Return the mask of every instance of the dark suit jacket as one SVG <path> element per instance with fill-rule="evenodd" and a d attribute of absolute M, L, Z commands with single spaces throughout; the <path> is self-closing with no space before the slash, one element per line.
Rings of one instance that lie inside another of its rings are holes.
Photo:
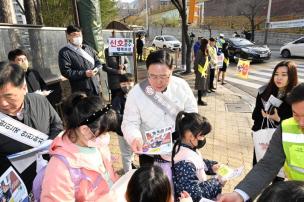
<path fill-rule="evenodd" d="M 97 75 L 90 78 L 86 77 L 85 70 L 92 70 L 96 67 L 100 68 L 102 64 L 97 57 L 96 51 L 87 45 L 82 44 L 82 49 L 94 58 L 96 64 L 94 65 L 84 58 L 78 54 L 66 47 L 64 47 L 59 51 L 59 55 L 58 60 L 61 74 L 69 80 L 72 90 L 72 92 L 79 91 L 85 92 L 91 95 L 99 95 L 100 91 L 99 84 L 100 86 L 99 76 Z"/>
<path fill-rule="evenodd" d="M 264 156 L 253 168 L 246 176 L 236 187 L 236 189 L 239 189 L 247 193 L 250 197 L 252 201 L 256 198 L 258 194 L 260 194 L 262 190 L 268 186 L 270 182 L 274 179 L 284 164 L 285 160 L 285 154 L 283 149 L 282 140 L 282 130 L 280 125 L 277 129 L 273 135 L 268 148 Z"/>
<path fill-rule="evenodd" d="M 40 75 L 39 72 L 33 69 L 28 69 L 25 75 L 28 91 L 30 93 L 34 92 L 38 90 L 40 90 L 42 91 L 47 89 L 46 84 Z"/>

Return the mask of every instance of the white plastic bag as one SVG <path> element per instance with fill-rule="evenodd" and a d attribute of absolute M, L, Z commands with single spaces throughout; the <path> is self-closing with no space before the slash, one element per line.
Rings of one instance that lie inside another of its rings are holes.
<path fill-rule="evenodd" d="M 275 132 L 276 128 L 264 128 L 266 129 L 261 129 L 257 131 L 253 131 L 253 140 L 257 163 L 260 159 L 262 159 L 266 152 L 268 148 L 269 144 L 274 132 Z M 278 174 L 277 176 L 284 178 L 285 178 L 285 175 L 283 169 L 281 169 Z M 267 121 L 269 122 L 270 121 L 266 119 L 266 121 Z"/>

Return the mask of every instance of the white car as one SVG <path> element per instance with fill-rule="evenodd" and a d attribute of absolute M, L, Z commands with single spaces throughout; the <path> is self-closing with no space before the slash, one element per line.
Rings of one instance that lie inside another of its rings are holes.
<path fill-rule="evenodd" d="M 153 39 L 152 46 L 153 46 L 157 48 L 168 48 L 173 51 L 178 50 L 181 48 L 181 42 L 177 40 L 174 36 L 168 35 L 162 35 L 160 36 L 155 36 L 154 41 Z"/>
<path fill-rule="evenodd" d="M 286 44 L 280 48 L 280 52 L 282 56 L 282 57 L 287 58 L 291 56 L 300 56 L 304 57 L 304 37 L 300 37 L 300 38 Z"/>

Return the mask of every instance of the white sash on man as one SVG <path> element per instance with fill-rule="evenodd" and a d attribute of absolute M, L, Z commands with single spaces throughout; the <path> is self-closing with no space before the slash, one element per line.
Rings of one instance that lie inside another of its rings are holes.
<path fill-rule="evenodd" d="M 93 66 L 93 67 L 95 66 L 95 62 L 94 58 L 81 48 L 76 47 L 69 43 L 68 43 L 66 47 L 73 51 L 82 57 L 90 62 Z"/>
<path fill-rule="evenodd" d="M 0 134 L 8 137 L 29 146 L 34 148 L 31 149 L 7 156 L 7 157 L 18 171 L 20 173 L 22 172 L 36 160 L 36 156 L 37 150 L 41 151 L 42 150 L 47 150 L 47 148 L 50 144 L 50 142 L 46 143 L 47 138 L 48 140 L 48 135 L 45 134 L 20 122 L 12 118 L 11 117 L 0 112 Z"/>

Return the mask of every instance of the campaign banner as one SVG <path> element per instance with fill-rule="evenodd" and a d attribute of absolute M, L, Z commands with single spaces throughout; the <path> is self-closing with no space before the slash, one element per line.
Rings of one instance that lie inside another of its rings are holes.
<path fill-rule="evenodd" d="M 0 133 L 10 138 L 32 147 L 36 147 L 40 145 L 46 140 L 49 139 L 47 135 L 16 120 L 0 112 Z"/>
<path fill-rule="evenodd" d="M 132 55 L 133 53 L 133 49 L 134 45 L 133 40 L 132 38 L 108 38 L 109 50 L 109 55 L 111 56 L 128 55 Z"/>
<path fill-rule="evenodd" d="M 36 147 L 7 156 L 7 157 L 13 165 L 18 171 L 20 173 L 21 173 L 27 168 L 35 161 L 37 162 L 37 167 L 41 166 L 40 165 L 40 163 L 44 163 L 39 159 L 37 160 L 39 154 L 44 154 L 48 153 L 48 150 L 53 140 L 46 140 L 40 146 Z"/>
<path fill-rule="evenodd" d="M 242 78 L 247 79 L 248 79 L 249 72 L 250 66 L 250 60 L 239 59 L 237 66 L 237 73 L 238 71 L 237 75 Z"/>
<path fill-rule="evenodd" d="M 29 202 L 29 200 L 27 190 L 25 185 L 21 179 L 12 167 L 10 167 L 1 175 L 0 180 L 0 201 L 3 202 Z"/>
<path fill-rule="evenodd" d="M 271 22 L 269 23 L 269 27 L 270 29 L 285 28 L 302 27 L 304 27 L 304 19 L 299 19 L 295 20 L 281 21 Z"/>

